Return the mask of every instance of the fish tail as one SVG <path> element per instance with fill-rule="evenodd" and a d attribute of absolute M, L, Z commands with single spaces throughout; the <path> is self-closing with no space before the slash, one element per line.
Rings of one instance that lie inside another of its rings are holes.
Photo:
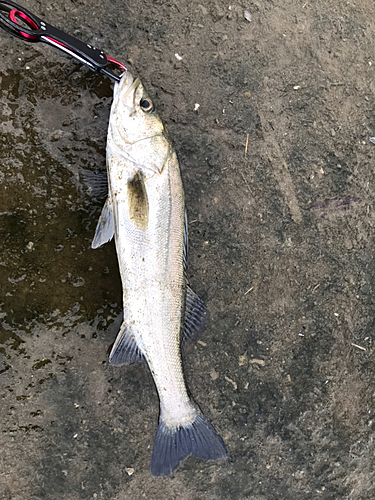
<path fill-rule="evenodd" d="M 198 413 L 194 421 L 190 424 L 184 426 L 172 427 L 167 426 L 160 420 L 154 443 L 150 466 L 151 476 L 167 476 L 174 472 L 185 457 L 192 455 L 197 458 L 209 461 L 215 461 L 227 458 L 227 451 L 224 442 L 212 425 L 202 414 Z"/>

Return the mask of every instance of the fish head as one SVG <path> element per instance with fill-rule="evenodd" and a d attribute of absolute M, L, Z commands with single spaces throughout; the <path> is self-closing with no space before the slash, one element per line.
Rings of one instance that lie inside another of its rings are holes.
<path fill-rule="evenodd" d="M 141 142 L 154 137 L 166 137 L 166 131 L 160 118 L 156 112 L 152 101 L 138 78 L 134 78 L 130 72 L 125 72 L 120 81 L 115 84 L 113 104 L 111 108 L 110 123 L 110 128 L 111 141 L 113 145 L 121 150 L 136 153 L 138 143 L 140 147 L 150 147 L 145 143 L 141 144 Z"/>

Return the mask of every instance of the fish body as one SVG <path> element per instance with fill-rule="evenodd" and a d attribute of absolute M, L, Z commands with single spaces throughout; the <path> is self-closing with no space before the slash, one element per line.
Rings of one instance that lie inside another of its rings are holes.
<path fill-rule="evenodd" d="M 110 364 L 119 365 L 144 360 L 148 363 L 157 388 L 160 401 L 159 423 L 151 459 L 151 474 L 164 477 L 174 471 L 185 456 L 191 455 L 208 460 L 217 460 L 226 457 L 225 445 L 210 423 L 203 416 L 188 395 L 183 375 L 180 346 L 198 335 L 205 325 L 208 315 L 204 304 L 187 285 L 185 276 L 187 239 L 184 193 L 177 157 L 164 127 L 140 81 L 127 72 L 115 86 L 108 131 L 107 156 L 108 196 L 98 223 L 92 247 L 96 249 L 114 236 L 122 283 L 124 312 L 123 322 L 109 357 Z"/>

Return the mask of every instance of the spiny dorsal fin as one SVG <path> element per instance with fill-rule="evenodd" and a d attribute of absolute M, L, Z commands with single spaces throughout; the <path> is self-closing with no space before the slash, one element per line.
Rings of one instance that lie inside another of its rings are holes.
<path fill-rule="evenodd" d="M 184 230 L 183 251 L 183 265 L 184 269 L 185 277 L 187 276 L 188 258 L 188 223 L 187 212 L 185 209 L 184 226 Z"/>

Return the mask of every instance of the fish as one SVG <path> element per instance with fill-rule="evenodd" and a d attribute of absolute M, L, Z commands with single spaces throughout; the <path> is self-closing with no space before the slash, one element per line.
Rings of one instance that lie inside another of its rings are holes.
<path fill-rule="evenodd" d="M 109 363 L 117 366 L 142 361 L 147 362 L 156 386 L 160 403 L 159 421 L 150 462 L 151 475 L 157 477 L 169 476 L 176 470 L 183 459 L 190 455 L 210 462 L 227 458 L 227 451 L 223 440 L 190 397 L 187 390 L 182 367 L 181 348 L 196 339 L 206 325 L 209 314 L 204 303 L 189 286 L 186 275 L 188 234 L 183 185 L 177 156 L 166 129 L 156 111 L 153 103 L 140 80 L 127 71 L 115 85 L 108 130 L 106 155 L 108 186 L 108 195 L 98 221 L 91 247 L 96 249 L 114 237 L 123 291 L 123 322 L 109 355 Z"/>

